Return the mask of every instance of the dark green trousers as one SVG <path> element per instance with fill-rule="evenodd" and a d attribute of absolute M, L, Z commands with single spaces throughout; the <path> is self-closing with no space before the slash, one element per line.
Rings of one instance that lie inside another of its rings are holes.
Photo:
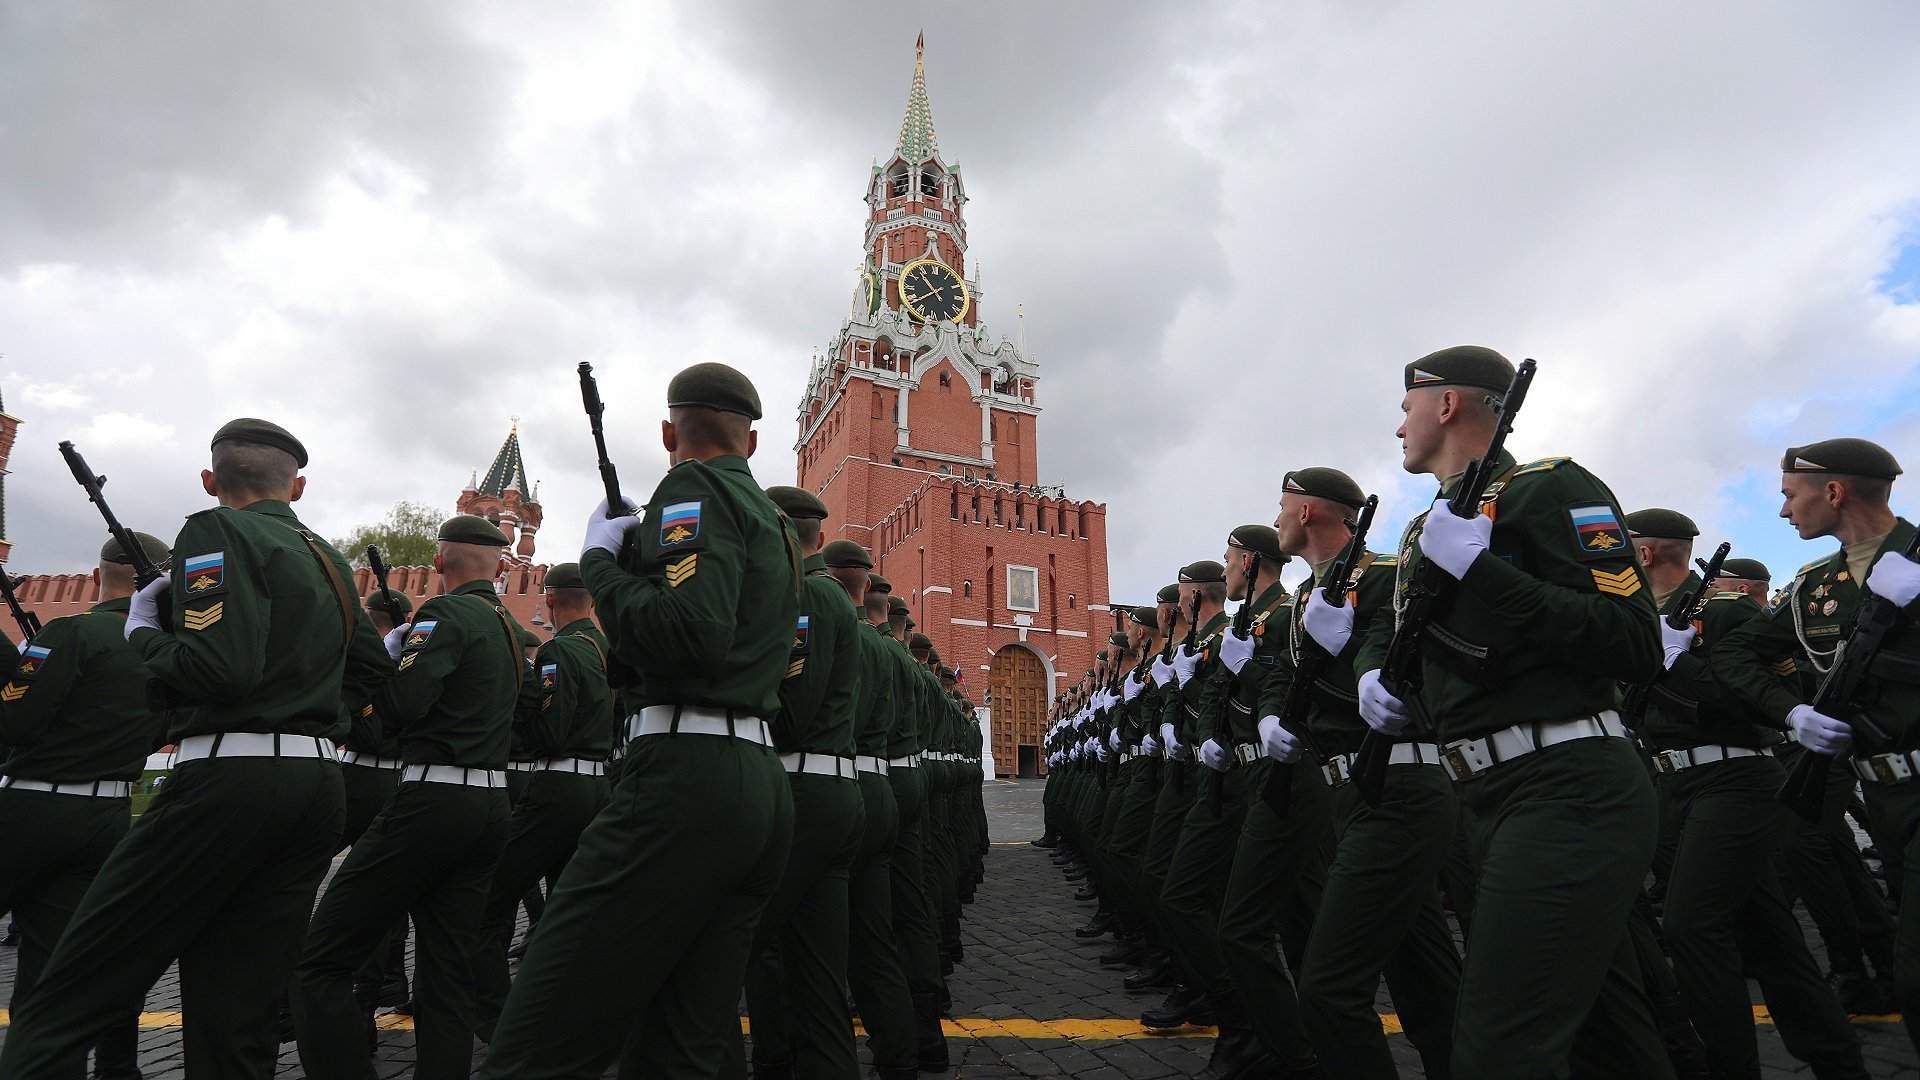
<path fill-rule="evenodd" d="M 294 983 L 293 1008 L 302 1066 L 314 1080 L 365 1077 L 373 1067 L 364 1033 L 365 1013 L 354 994 L 354 973 L 383 949 L 396 919 L 410 912 L 417 937 L 414 1005 L 416 1077 L 422 1080 L 459 1080 L 471 1072 L 472 1040 L 476 1025 L 472 962 L 480 947 L 487 890 L 506 839 L 509 810 L 504 790 L 424 782 L 403 783 L 333 876 L 315 911 Z"/>
<path fill-rule="evenodd" d="M 1218 930 L 1235 852 L 1246 816 L 1244 769 L 1234 768 L 1222 776 L 1224 790 L 1218 811 L 1207 804 L 1204 777 L 1195 785 L 1196 795 L 1184 820 L 1160 899 L 1169 942 L 1194 987 L 1208 994 L 1223 1030 L 1246 1027 L 1245 1011 L 1239 1003 L 1221 947 Z"/>
<path fill-rule="evenodd" d="M 923 838 L 926 854 L 923 866 L 923 880 L 931 913 L 935 918 L 938 944 L 943 951 L 959 945 L 958 897 L 956 871 L 955 825 L 952 810 L 953 777 L 950 763 L 939 762 L 922 767 L 921 771 L 928 782 L 928 790 Z"/>
<path fill-rule="evenodd" d="M 181 764 L 100 868 L 50 958 L 31 999 L 14 1015 L 0 1059 L 0 1076 L 25 1079 L 79 1075 L 87 1047 L 141 1008 L 147 991 L 175 959 L 179 960 L 187 1064 L 195 1078 L 253 1080 L 271 1073 L 278 1055 L 276 992 L 284 985 L 298 953 L 316 890 L 338 845 L 344 803 L 338 764 L 320 759 L 229 758 Z"/>
<path fill-rule="evenodd" d="M 1673 1075 L 1627 934 L 1628 916 L 1650 866 L 1657 822 L 1651 781 L 1628 740 L 1599 736 L 1554 746 L 1500 765 L 1455 786 L 1478 866 L 1474 929 L 1465 957 L 1455 1019 L 1451 1076 L 1481 1080 L 1581 1076 L 1667 1078 Z"/>
<path fill-rule="evenodd" d="M 672 734 L 641 737 L 629 743 L 607 807 L 589 825 L 555 887 L 539 932 L 531 939 L 479 1076 L 493 1078 L 598 1077 L 617 1056 L 625 1075 L 712 1077 L 723 1071 L 729 1042 L 739 1043 L 738 1000 L 755 924 L 782 877 L 792 836 L 792 803 L 785 774 L 772 750 L 727 736 Z"/>
<path fill-rule="evenodd" d="M 1141 759 L 1130 764 L 1127 782 L 1115 801 L 1119 806 L 1108 840 L 1108 852 L 1121 890 L 1117 897 L 1140 927 L 1158 932 L 1158 923 L 1153 914 L 1158 895 L 1149 893 L 1143 866 L 1143 858 L 1152 829 L 1154 805 L 1159 793 L 1157 762 Z"/>
<path fill-rule="evenodd" d="M 1438 765 L 1389 766 L 1380 806 L 1370 808 L 1352 783 L 1331 790 L 1334 852 L 1323 897 L 1300 972 L 1299 992 L 1306 1028 L 1325 1075 L 1371 1080 L 1398 1076 L 1374 1004 L 1383 973 L 1405 1032 L 1420 1054 L 1426 1075 L 1434 1080 L 1447 1078 L 1461 963 L 1439 902 L 1437 880 L 1458 827 L 1452 783 Z"/>
<path fill-rule="evenodd" d="M 849 872 L 848 985 L 863 1024 L 874 1063 L 882 1069 L 914 1068 L 916 1062 L 913 1008 L 900 949 L 894 929 L 890 866 L 899 828 L 899 813 L 893 790 L 887 775 L 861 772 L 858 779 L 864 807 L 861 842 Z"/>
<path fill-rule="evenodd" d="M 914 999 L 938 1000 L 942 986 L 935 919 L 926 889 L 926 792 L 920 768 L 903 768 L 890 771 L 888 778 L 895 795 L 898 814 L 896 841 L 890 862 L 893 916 L 908 984 Z"/>
<path fill-rule="evenodd" d="M 794 812 L 793 840 L 786 869 L 760 920 L 744 982 L 751 1027 L 755 1071 L 770 1068 L 803 1080 L 843 1080 L 860 1072 L 846 997 L 849 938 L 849 872 L 862 838 L 864 807 L 857 780 L 789 773 Z"/>
<path fill-rule="evenodd" d="M 477 1025 L 483 1036 L 490 1038 L 510 988 L 507 952 L 514 934 L 516 910 L 529 890 L 538 890 L 540 879 L 556 881 L 577 847 L 580 835 L 607 803 L 610 787 L 604 777 L 545 771 L 533 773 L 508 821 L 506 839 L 486 893 L 478 948 L 473 963 Z"/>
<path fill-rule="evenodd" d="M 544 913 L 545 905 L 545 896 L 537 879 L 529 884 L 517 903 L 527 911 L 529 930 L 536 925 Z M 516 808 L 523 802 L 537 772 L 510 769 L 507 775 L 507 788 L 510 808 Z"/>
<path fill-rule="evenodd" d="M 1149 836 L 1143 859 L 1143 870 L 1148 877 L 1156 903 L 1172 861 L 1187 814 L 1194 804 L 1196 783 L 1195 771 L 1201 767 L 1188 762 L 1167 760 L 1163 762 L 1160 786 L 1155 799 Z"/>
<path fill-rule="evenodd" d="M 1778 858 L 1788 901 L 1802 899 L 1825 945 L 1830 966 L 1838 972 L 1864 973 L 1870 957 L 1879 976 L 1891 978 L 1895 924 L 1877 884 L 1870 878 L 1843 812 L 1858 781 L 1849 767 L 1829 768 L 1826 797 L 1820 822 L 1808 822 L 1793 814 L 1786 817 Z M 1793 742 L 1775 748 L 1781 767 L 1790 770 L 1805 751 Z"/>
<path fill-rule="evenodd" d="M 1228 777 L 1245 809 L 1218 921 L 1218 936 L 1223 959 L 1244 1018 L 1269 1053 L 1285 1066 L 1303 1066 L 1314 1057 L 1303 1026 L 1292 972 L 1301 972 L 1327 880 L 1327 868 L 1332 851 L 1331 798 L 1319 769 L 1301 761 L 1286 766 L 1262 758 L 1232 770 Z M 1271 770 L 1283 768 L 1293 770 L 1287 814 L 1279 815 L 1259 795 Z"/>
<path fill-rule="evenodd" d="M 386 769 L 344 764 L 341 769 L 345 796 L 345 815 L 341 842 L 345 847 L 355 844 L 377 816 L 391 800 L 399 784 L 399 768 Z M 409 925 L 403 913 L 389 933 L 383 948 L 377 950 L 356 975 L 356 982 L 366 995 L 376 995 L 384 983 L 396 982 L 404 988 L 407 984 L 405 965 L 405 946 Z"/>
<path fill-rule="evenodd" d="M 1787 1049 L 1823 1078 L 1866 1077 L 1860 1047 L 1836 996 L 1810 954 L 1798 922 L 1780 888 L 1771 860 L 1788 813 L 1775 797 L 1786 771 L 1772 758 L 1743 758 L 1701 766 L 1660 777 L 1682 819 L 1665 909 L 1665 937 L 1681 995 L 1716 1075 L 1757 1078 L 1760 1070 L 1747 978 L 1755 978 Z"/>
<path fill-rule="evenodd" d="M 1894 979 L 1896 996 L 1910 1040 L 1920 1050 L 1920 780 L 1897 784 L 1867 783 L 1862 785 L 1875 832 L 1874 839 L 1885 859 L 1889 883 L 1899 881 L 1900 906 L 1894 950 Z"/>
<path fill-rule="evenodd" d="M 130 826 L 130 798 L 99 798 L 0 788 L 0 911 L 10 912 L 20 934 L 10 1008 L 16 1016 L 33 995 L 42 972 L 95 876 Z M 94 1076 L 102 1078 L 137 1077 L 138 1005 L 101 1032 L 94 1047 Z M 76 1061 L 73 1073 L 80 1076 L 82 1063 Z"/>

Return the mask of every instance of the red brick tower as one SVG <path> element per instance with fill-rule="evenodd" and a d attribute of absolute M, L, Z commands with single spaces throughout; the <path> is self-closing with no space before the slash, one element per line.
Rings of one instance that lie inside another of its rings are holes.
<path fill-rule="evenodd" d="M 992 708 L 990 747 L 999 776 L 1044 773 L 1040 744 L 1050 695 L 1085 672 L 1115 624 L 1109 609 L 1104 504 L 1069 499 L 1062 488 L 1041 484 L 1038 463 L 1038 367 L 1019 341 L 991 341 L 980 313 L 981 287 L 977 260 L 969 278 L 964 189 L 959 164 L 945 162 L 939 151 L 926 88 L 922 38 L 896 147 L 885 164 L 873 167 L 867 184 L 864 259 L 850 314 L 813 369 L 798 414 L 798 484 L 817 492 L 829 507 L 828 534 L 864 543 L 948 663 L 959 669 L 969 697 Z"/>

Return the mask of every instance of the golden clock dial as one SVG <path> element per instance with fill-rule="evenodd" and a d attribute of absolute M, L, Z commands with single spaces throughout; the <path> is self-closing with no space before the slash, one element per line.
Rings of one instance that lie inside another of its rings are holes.
<path fill-rule="evenodd" d="M 916 319 L 923 322 L 960 321 L 968 311 L 971 298 L 964 280 L 950 267 L 932 258 L 924 258 L 908 264 L 902 269 L 899 284 L 902 303 Z"/>

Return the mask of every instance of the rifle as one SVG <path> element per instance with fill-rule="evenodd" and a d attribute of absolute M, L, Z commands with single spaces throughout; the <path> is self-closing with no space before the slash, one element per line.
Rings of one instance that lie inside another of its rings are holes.
<path fill-rule="evenodd" d="M 1261 562 L 1260 552 L 1246 549 L 1248 561 L 1242 603 L 1235 613 L 1232 630 L 1237 637 L 1250 637 L 1256 583 Z M 1205 799 L 1210 812 L 1218 819 L 1221 811 L 1225 774 L 1209 768 L 1206 780 Z M 1239 673 L 1234 673 L 1225 707 L 1231 707 L 1231 702 L 1241 691 L 1243 683 Z M 1217 717 L 1212 734 L 1216 741 L 1221 733 Z M 1228 746 L 1233 745 L 1229 731 Z M 1247 664 L 1254 662 L 1249 657 Z"/>
<path fill-rule="evenodd" d="M 1308 716 L 1314 686 L 1336 659 L 1308 636 L 1301 646 L 1279 715 L 1281 725 L 1296 736 L 1303 736 L 1308 730 Z M 1345 587 L 1366 550 L 1366 538 L 1378 506 L 1378 496 L 1369 496 L 1362 508 L 1348 543 L 1329 570 L 1324 587 L 1327 604 L 1336 607 L 1346 604 Z M 1290 804 L 1293 770 L 1285 765 L 1279 765 L 1267 773 L 1260 796 L 1277 816 L 1285 818 Z M 1311 590 L 1302 603 L 1312 603 Z"/>
<path fill-rule="evenodd" d="M 71 441 L 61 441 L 58 446 L 75 479 L 83 488 L 104 519 L 109 533 L 122 547 L 134 572 L 136 588 L 143 588 L 161 575 L 161 570 L 148 558 L 145 550 L 131 531 L 119 522 L 104 498 L 103 488 L 108 478 L 94 473 Z M 171 630 L 171 616 L 169 605 L 159 605 L 157 616 L 163 630 Z"/>
<path fill-rule="evenodd" d="M 1419 725 L 1430 732 L 1435 727 L 1419 695 L 1424 682 L 1419 643 L 1429 625 L 1438 619 L 1453 598 L 1458 582 L 1430 560 L 1423 558 L 1404 594 L 1404 604 L 1380 673 L 1383 686 L 1412 710 Z M 1538 364 L 1532 359 L 1521 361 L 1503 399 L 1493 435 L 1484 454 L 1469 463 L 1448 503 L 1449 511 L 1464 519 L 1478 513 L 1481 498 L 1490 484 L 1514 420 L 1523 404 Z M 1393 741 L 1368 729 L 1353 762 L 1353 782 L 1369 806 L 1377 805 L 1384 786 Z"/>
<path fill-rule="evenodd" d="M 369 566 L 376 580 L 382 600 L 395 626 L 399 625 L 402 620 L 401 611 L 389 587 L 389 578 L 388 569 L 377 546 L 369 545 L 365 551 Z"/>
<path fill-rule="evenodd" d="M 1833 663 L 1821 681 L 1810 704 L 1816 711 L 1862 728 L 1879 745 L 1891 741 L 1888 732 L 1863 712 L 1848 717 L 1850 703 L 1859 691 L 1864 677 L 1889 635 L 1901 622 L 1901 610 L 1890 599 L 1869 592 L 1858 609 L 1852 633 L 1837 647 Z M 1793 766 L 1776 797 L 1809 822 L 1819 821 L 1826 794 L 1826 779 L 1834 758 L 1807 749 Z M 1920 559 L 1920 532 L 1916 532 L 1901 555 L 1908 560 Z"/>
<path fill-rule="evenodd" d="M 1683 630 L 1698 613 L 1722 571 L 1722 565 L 1731 552 L 1731 543 L 1722 541 L 1709 561 L 1695 560 L 1702 571 L 1700 583 L 1696 588 L 1681 596 L 1671 612 L 1663 618 L 1667 626 L 1675 630 Z M 1633 685 L 1622 704 L 1623 722 L 1636 741 L 1647 707 L 1651 690 L 1655 679 Z"/>
<path fill-rule="evenodd" d="M 1198 637 L 1198 615 L 1201 604 L 1200 593 L 1196 590 L 1188 612 L 1189 626 L 1187 633 L 1180 647 L 1191 654 Z M 1191 792 L 1191 769 L 1183 769 L 1175 773 L 1180 793 L 1183 797 Z M 1174 692 L 1179 693 L 1181 684 L 1175 683 L 1173 687 Z"/>
<path fill-rule="evenodd" d="M 597 390 L 597 385 L 590 362 L 583 361 L 577 366 L 584 408 L 589 418 L 596 449 L 598 468 L 603 484 L 608 518 L 623 516 L 626 512 L 615 467 L 609 459 L 603 425 L 604 407 Z"/>
<path fill-rule="evenodd" d="M 18 626 L 29 641 L 41 631 L 42 625 L 37 615 L 25 608 L 19 599 L 15 590 L 17 584 L 10 574 L 0 569 L 0 594 L 4 595 L 5 602 Z"/>

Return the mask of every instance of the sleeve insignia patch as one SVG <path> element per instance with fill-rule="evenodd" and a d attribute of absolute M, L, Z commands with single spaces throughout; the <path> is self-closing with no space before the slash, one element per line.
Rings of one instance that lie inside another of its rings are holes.
<path fill-rule="evenodd" d="M 190 557 L 184 560 L 185 590 L 190 595 L 208 592 L 219 589 L 224 583 L 224 552 L 215 552 Z"/>
<path fill-rule="evenodd" d="M 703 501 L 695 500 L 670 505 L 662 508 L 660 524 L 659 541 L 664 547 L 686 543 L 699 535 Z"/>
<path fill-rule="evenodd" d="M 22 652 L 16 670 L 17 677 L 31 677 L 42 667 L 50 656 L 51 650 L 47 647 L 36 645 L 28 645 Z"/>
<path fill-rule="evenodd" d="M 542 711 L 550 710 L 553 703 L 553 695 L 548 694 L 543 697 L 542 706 Z"/>
<path fill-rule="evenodd" d="M 437 626 L 437 619 L 415 623 L 407 638 L 404 647 L 409 648 L 416 648 L 426 645 Z"/>
<path fill-rule="evenodd" d="M 1626 546 L 1626 532 L 1614 510 L 1607 503 L 1570 508 L 1569 514 L 1580 550 L 1587 554 L 1611 554 Z"/>
<path fill-rule="evenodd" d="M 29 687 L 23 684 L 8 682 L 0 690 L 0 702 L 11 702 L 19 700 L 28 691 Z"/>
<path fill-rule="evenodd" d="M 182 624 L 185 629 L 193 631 L 202 631 L 210 628 L 220 622 L 224 614 L 224 601 L 217 601 L 207 607 L 199 610 L 188 610 L 183 614 Z"/>
<path fill-rule="evenodd" d="M 1771 668 L 1775 674 L 1784 677 L 1793 676 L 1797 671 L 1797 666 L 1793 658 L 1789 657 L 1772 663 Z"/>
<path fill-rule="evenodd" d="M 668 585 L 677 588 L 696 574 L 698 554 L 690 554 L 676 562 L 668 564 L 665 569 L 665 574 Z"/>
<path fill-rule="evenodd" d="M 791 679 L 799 677 L 804 670 L 806 661 L 804 657 L 792 662 L 786 672 L 785 679 Z"/>
<path fill-rule="evenodd" d="M 362 717 L 369 717 L 373 715 L 375 711 L 374 707 L 370 702 L 362 707 L 359 714 Z"/>
<path fill-rule="evenodd" d="M 798 616 L 792 650 L 796 653 L 804 652 L 808 646 L 809 638 L 810 619 L 808 615 L 803 614 Z"/>
<path fill-rule="evenodd" d="M 1604 594 L 1630 598 L 1641 590 L 1642 582 L 1636 568 L 1630 565 L 1615 574 L 1595 568 L 1591 572 L 1597 589 Z"/>
<path fill-rule="evenodd" d="M 553 690 L 557 677 L 557 664 L 546 664 L 541 666 L 540 673 L 543 689 Z"/>
<path fill-rule="evenodd" d="M 397 670 L 403 672 L 408 669 L 417 658 L 419 653 L 409 653 L 402 656 L 399 662 Z"/>

